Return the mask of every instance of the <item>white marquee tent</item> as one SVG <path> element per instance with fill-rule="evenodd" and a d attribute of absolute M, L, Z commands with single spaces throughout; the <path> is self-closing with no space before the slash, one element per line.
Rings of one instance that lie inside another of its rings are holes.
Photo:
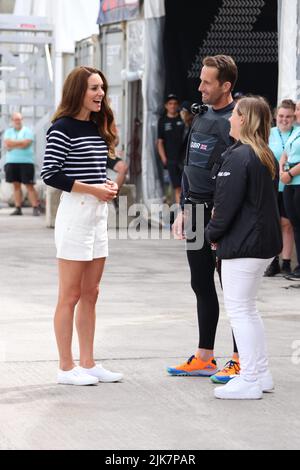
<path fill-rule="evenodd" d="M 75 41 L 82 39 L 98 32 L 98 27 L 96 23 L 99 7 L 99 0 L 16 0 L 15 10 L 14 13 L 18 15 L 26 15 L 43 16 L 48 18 L 49 22 L 55 24 L 55 30 L 57 61 L 56 68 L 58 72 L 60 68 L 61 53 L 70 53 L 74 52 Z M 298 61 L 299 42 L 298 33 L 299 28 L 300 6 L 299 0 L 278 0 L 279 8 L 279 29 L 280 37 L 279 60 L 279 98 L 288 97 L 299 98 L 299 86 L 298 81 L 300 77 L 300 67 Z M 145 17 L 150 18 L 159 17 L 164 15 L 164 0 L 146 0 L 145 5 Z"/>
<path fill-rule="evenodd" d="M 62 86 L 63 76 L 63 65 L 62 54 L 66 53 L 71 54 L 75 52 L 75 42 L 93 34 L 97 34 L 99 30 L 96 22 L 99 9 L 99 0 L 16 0 L 14 14 L 20 16 L 37 16 L 46 17 L 49 23 L 54 25 L 55 49 L 55 100 L 57 105 L 59 100 Z"/>
<path fill-rule="evenodd" d="M 61 92 L 63 78 L 63 53 L 69 54 L 74 52 L 75 42 L 98 32 L 98 27 L 96 23 L 99 7 L 99 0 L 16 0 L 15 15 L 30 15 L 47 17 L 49 22 L 55 26 L 55 100 L 57 105 Z M 300 59 L 299 50 L 300 0 L 278 0 L 279 20 L 279 76 L 278 99 L 287 98 L 300 99 Z M 162 89 L 153 88 L 153 83 L 158 76 L 158 82 L 162 82 L 161 77 L 162 68 L 159 63 L 162 52 L 160 46 L 162 38 L 164 10 L 164 0 L 145 0 L 144 4 L 145 22 L 145 60 L 143 82 L 144 108 L 144 137 L 148 136 L 153 130 L 156 117 L 154 100 L 162 96 Z M 145 202 L 158 201 L 162 194 L 156 183 L 157 178 L 154 159 L 148 156 L 154 154 L 154 150 L 149 138 L 143 138 L 143 190 Z"/>

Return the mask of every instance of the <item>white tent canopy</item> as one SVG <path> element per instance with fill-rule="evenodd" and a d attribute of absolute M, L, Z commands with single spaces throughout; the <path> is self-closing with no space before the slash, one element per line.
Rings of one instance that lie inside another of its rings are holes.
<path fill-rule="evenodd" d="M 279 73 L 278 96 L 278 101 L 280 101 L 287 98 L 297 100 L 299 99 L 299 67 L 298 63 L 299 59 L 297 51 L 298 50 L 299 32 L 299 24 L 300 0 L 278 0 L 279 14 Z"/>
<path fill-rule="evenodd" d="M 75 51 L 75 42 L 98 33 L 98 26 L 96 23 L 99 10 L 99 0 L 16 0 L 14 14 L 20 16 L 39 16 L 47 18 L 47 22 L 54 25 L 55 51 L 55 62 L 54 66 L 55 72 L 55 104 L 57 105 L 60 100 L 64 77 L 63 68 L 63 54 L 73 54 Z"/>
<path fill-rule="evenodd" d="M 53 24 L 55 28 L 56 47 L 56 51 L 62 53 L 74 53 L 75 47 L 75 42 L 98 32 L 98 27 L 96 23 L 99 10 L 99 0 L 20 0 L 16 0 L 15 9 L 14 13 L 19 16 L 26 15 L 40 16 L 47 17 L 49 23 Z"/>
<path fill-rule="evenodd" d="M 149 203 L 156 202 L 161 199 L 161 189 L 157 182 L 157 165 L 154 158 L 155 152 L 153 145 L 158 114 L 157 103 L 162 101 L 164 91 L 163 87 L 164 75 L 162 48 L 165 8 L 164 0 L 144 0 L 145 30 L 145 68 L 143 78 L 144 117 L 143 160 L 143 184 L 144 200 Z M 97 20 L 100 0 L 16 0 L 15 14 L 28 16 L 29 15 L 46 17 L 49 23 L 54 25 L 55 31 L 55 100 L 57 105 L 60 98 L 63 79 L 63 54 L 73 54 L 75 49 L 75 42 L 98 32 Z M 278 0 L 279 16 L 279 78 L 278 95 L 279 99 L 287 98 L 300 99 L 300 94 L 300 60 L 297 52 L 299 48 L 299 34 L 300 0 Z"/>
<path fill-rule="evenodd" d="M 145 19 L 157 18 L 164 17 L 165 15 L 165 5 L 164 1 L 158 0 L 146 0 L 144 1 L 145 15 Z"/>

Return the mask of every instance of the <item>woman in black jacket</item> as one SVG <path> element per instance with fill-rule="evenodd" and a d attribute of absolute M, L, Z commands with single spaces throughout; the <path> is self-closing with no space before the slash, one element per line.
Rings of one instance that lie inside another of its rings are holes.
<path fill-rule="evenodd" d="M 231 119 L 231 134 L 238 142 L 224 154 L 224 162 L 218 174 L 213 217 L 206 230 L 207 239 L 217 248 L 217 255 L 222 261 L 222 276 L 225 306 L 231 321 L 240 356 L 241 374 L 226 385 L 215 390 L 216 399 L 261 399 L 264 392 L 270 391 L 274 388 L 272 376 L 269 370 L 263 324 L 256 306 L 256 296 L 265 270 L 272 258 L 280 253 L 282 248 L 282 241 L 276 191 L 274 181 L 278 176 L 275 158 L 268 145 L 272 119 L 270 108 L 262 97 L 245 97 L 237 103 Z"/>

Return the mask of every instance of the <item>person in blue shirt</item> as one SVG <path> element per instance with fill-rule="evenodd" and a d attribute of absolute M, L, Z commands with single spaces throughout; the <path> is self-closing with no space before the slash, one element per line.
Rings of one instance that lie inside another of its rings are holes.
<path fill-rule="evenodd" d="M 287 99 L 282 101 L 279 105 L 276 111 L 276 126 L 272 128 L 269 141 L 269 146 L 279 163 L 284 150 L 286 143 L 296 129 L 295 120 L 295 116 L 296 104 L 291 100 Z M 294 238 L 293 227 L 288 218 L 283 199 L 284 184 L 280 180 L 278 198 L 281 221 L 283 240 L 282 265 L 280 267 L 279 256 L 276 256 L 265 272 L 265 277 L 272 277 L 281 273 L 285 275 L 291 274 L 291 261 L 294 245 Z"/>
<path fill-rule="evenodd" d="M 296 128 L 298 126 L 300 126 L 300 102 L 299 100 L 296 104 L 295 113 L 295 120 L 296 118 L 295 124 Z"/>
<path fill-rule="evenodd" d="M 33 148 L 34 136 L 32 131 L 23 125 L 23 116 L 19 113 L 12 114 L 12 127 L 6 130 L 4 134 L 4 144 L 6 151 L 5 171 L 6 177 L 6 182 L 13 184 L 14 193 L 15 209 L 11 215 L 15 215 L 19 216 L 23 215 L 22 210 L 22 195 L 21 184 L 25 185 L 27 189 L 29 199 L 33 208 L 33 216 L 40 216 L 38 196 L 34 186 L 35 169 L 34 166 L 34 152 Z"/>
<path fill-rule="evenodd" d="M 298 126 L 287 141 L 285 147 L 285 151 L 282 156 L 280 162 L 280 176 L 281 182 L 285 184 L 284 195 L 284 202 L 287 214 L 293 226 L 297 253 L 298 264 L 293 273 L 286 276 L 287 279 L 292 280 L 300 280 L 300 128 Z"/>

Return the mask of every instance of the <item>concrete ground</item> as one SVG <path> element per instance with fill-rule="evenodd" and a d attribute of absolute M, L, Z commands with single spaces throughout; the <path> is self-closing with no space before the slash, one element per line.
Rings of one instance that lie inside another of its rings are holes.
<path fill-rule="evenodd" d="M 96 387 L 72 387 L 56 385 L 57 356 L 52 324 L 57 291 L 57 274 L 52 230 L 46 229 L 44 218 L 32 218 L 30 209 L 25 209 L 24 217 L 14 218 L 9 216 L 10 209 L 1 208 L 0 216 L 0 449 L 78 449 L 137 450 L 258 449 L 300 449 L 300 291 L 297 285 L 281 278 L 265 279 L 259 296 L 259 305 L 265 321 L 272 369 L 276 382 L 276 392 L 257 402 L 226 402 L 214 400 L 213 385 L 206 378 L 169 378 L 165 371 L 167 365 L 175 365 L 193 353 L 197 343 L 197 327 L 194 296 L 189 286 L 189 272 L 185 257 L 184 246 L 180 242 L 112 240 L 99 303 L 96 343 L 96 357 L 107 367 L 124 373 L 124 382 L 117 384 L 100 384 Z M 222 306 L 216 346 L 216 354 L 220 367 L 231 354 L 231 334 L 227 319 Z"/>

